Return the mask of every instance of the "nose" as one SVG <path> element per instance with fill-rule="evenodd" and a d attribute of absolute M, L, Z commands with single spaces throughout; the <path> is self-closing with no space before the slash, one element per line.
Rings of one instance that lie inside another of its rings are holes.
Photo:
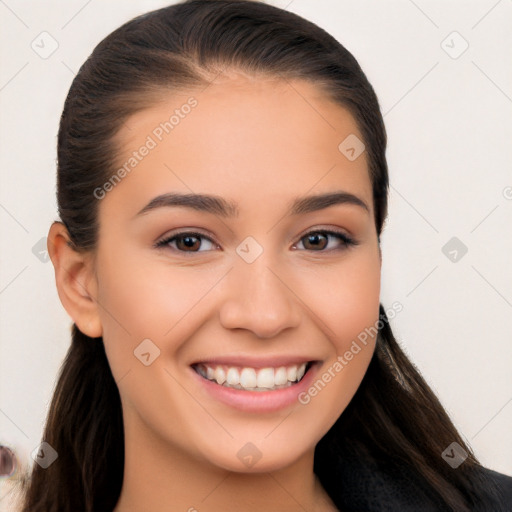
<path fill-rule="evenodd" d="M 245 329 L 250 331 L 259 338 L 271 338 L 277 336 L 281 331 L 298 326 L 301 320 L 300 309 L 300 301 L 293 292 L 293 283 L 289 283 L 279 271 L 269 265 L 267 260 L 262 256 L 250 264 L 240 260 L 228 275 L 227 294 L 220 308 L 220 322 L 227 329 Z"/>

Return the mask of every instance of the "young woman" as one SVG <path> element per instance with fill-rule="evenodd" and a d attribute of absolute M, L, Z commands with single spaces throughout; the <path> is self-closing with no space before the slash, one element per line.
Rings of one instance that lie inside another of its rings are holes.
<path fill-rule="evenodd" d="M 247 511 L 427 511 L 510 511 L 512 479 L 481 467 L 437 399 L 396 343 L 388 323 L 401 304 L 380 305 L 380 237 L 387 210 L 386 135 L 376 95 L 354 57 L 325 31 L 294 14 L 256 1 L 192 0 L 137 17 L 112 33 L 98 45 L 75 78 L 65 104 L 58 137 L 58 200 L 60 220 L 52 225 L 47 239 L 60 299 L 73 320 L 72 343 L 61 370 L 44 433 L 41 458 L 26 484 L 24 512 Z"/>

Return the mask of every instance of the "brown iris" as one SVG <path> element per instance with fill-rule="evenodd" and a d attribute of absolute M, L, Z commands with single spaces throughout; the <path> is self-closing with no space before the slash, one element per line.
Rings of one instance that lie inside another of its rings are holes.
<path fill-rule="evenodd" d="M 176 245 L 179 250 L 187 250 L 192 249 L 190 250 L 196 251 L 200 248 L 201 242 L 200 238 L 196 236 L 187 235 L 185 236 L 176 236 Z"/>
<path fill-rule="evenodd" d="M 304 237 L 304 247 L 307 249 L 319 249 L 317 248 L 324 249 L 328 242 L 327 236 L 323 233 L 319 232 L 318 233 L 310 234 Z M 310 243 L 311 247 L 306 246 Z"/>

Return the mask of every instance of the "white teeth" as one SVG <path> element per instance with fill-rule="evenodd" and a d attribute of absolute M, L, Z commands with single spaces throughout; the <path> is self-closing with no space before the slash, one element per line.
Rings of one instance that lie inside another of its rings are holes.
<path fill-rule="evenodd" d="M 274 379 L 274 368 L 264 368 L 258 371 L 257 378 L 257 387 L 264 388 L 271 388 L 275 386 Z"/>
<path fill-rule="evenodd" d="M 292 366 L 287 368 L 287 380 L 292 381 L 292 382 L 297 380 L 297 366 Z"/>
<path fill-rule="evenodd" d="M 214 376 L 217 383 L 221 385 L 226 381 L 226 376 L 225 372 L 223 368 L 219 366 L 217 366 L 215 370 Z"/>
<path fill-rule="evenodd" d="M 226 378 L 227 384 L 228 384 L 232 386 L 238 385 L 240 381 L 240 376 L 238 371 L 236 368 L 230 367 L 227 372 Z"/>
<path fill-rule="evenodd" d="M 240 385 L 245 388 L 252 388 L 257 387 L 257 378 L 255 369 L 251 368 L 244 368 L 241 373 L 240 378 Z"/>
<path fill-rule="evenodd" d="M 279 368 L 275 370 L 274 377 L 274 382 L 276 386 L 286 384 L 288 380 L 287 376 L 287 372 L 285 367 L 279 367 Z"/>
<path fill-rule="evenodd" d="M 301 380 L 305 373 L 307 364 L 303 363 L 299 365 L 282 366 L 275 368 L 269 367 L 258 369 L 247 367 L 244 368 L 202 364 L 195 366 L 196 371 L 206 379 L 217 382 L 217 384 L 238 389 L 242 389 L 254 391 L 265 391 L 271 389 L 278 389 L 290 386 Z"/>

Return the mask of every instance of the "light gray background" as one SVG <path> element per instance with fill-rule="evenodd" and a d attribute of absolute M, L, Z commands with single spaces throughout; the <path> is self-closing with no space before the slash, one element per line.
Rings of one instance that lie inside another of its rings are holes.
<path fill-rule="evenodd" d="M 388 156 L 391 183 L 390 212 L 383 239 L 383 304 L 388 307 L 397 300 L 405 307 L 391 323 L 402 346 L 440 398 L 455 423 L 484 465 L 512 475 L 512 264 L 512 60 L 511 1 L 343 0 L 277 0 L 268 2 L 288 9 L 322 26 L 348 48 L 360 62 L 379 97 L 389 137 Z M 0 104 L 1 108 L 0 277 L 0 443 L 14 447 L 26 462 L 39 442 L 57 372 L 70 342 L 70 320 L 57 297 L 51 261 L 41 261 L 31 250 L 47 233 L 51 222 L 57 219 L 55 195 L 56 134 L 63 103 L 74 74 L 101 38 L 135 15 L 167 5 L 164 1 L 79 0 L 47 2 L 0 0 L 1 32 Z M 454 263 L 441 250 L 455 236 L 469 249 L 464 256 Z M 50 49 L 51 39 L 40 32 L 47 31 L 58 44 L 57 51 L 43 60 L 30 45 Z"/>

